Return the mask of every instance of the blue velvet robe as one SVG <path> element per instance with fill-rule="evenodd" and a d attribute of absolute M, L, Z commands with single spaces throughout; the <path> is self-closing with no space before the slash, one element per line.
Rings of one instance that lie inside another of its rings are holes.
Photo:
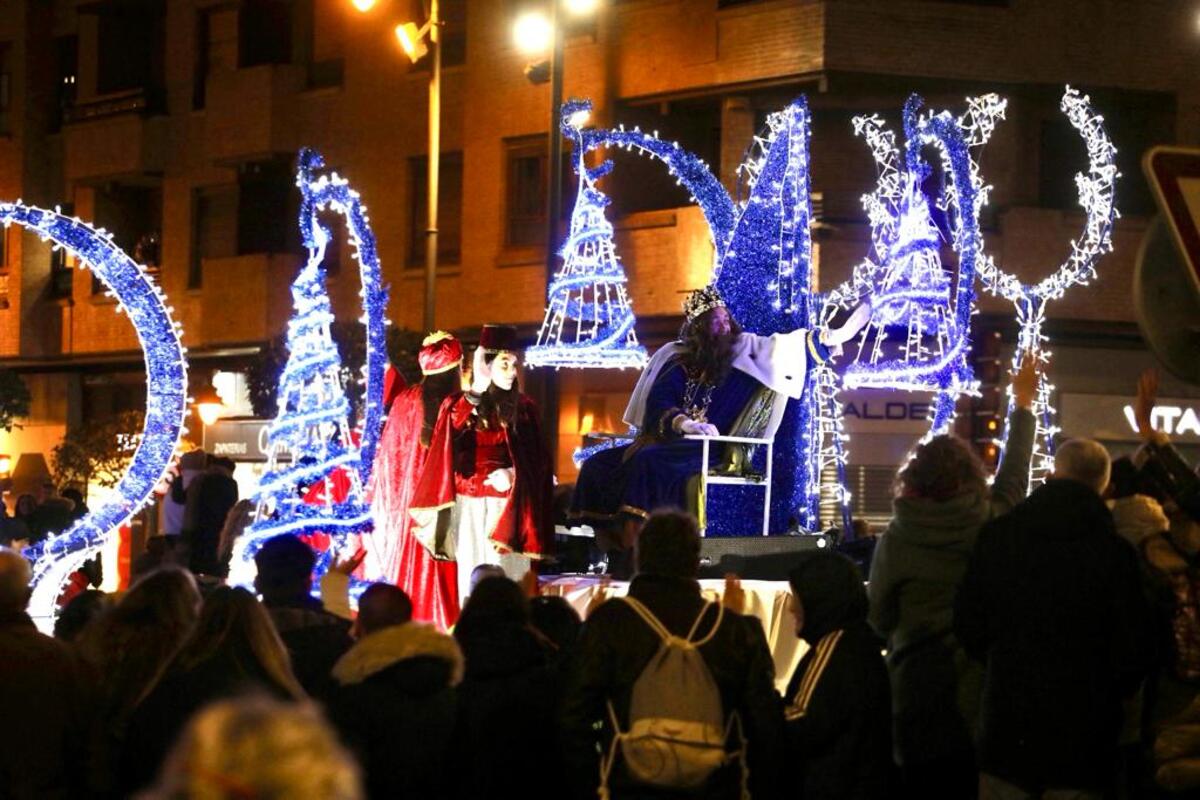
<path fill-rule="evenodd" d="M 663 370 L 653 384 L 647 402 L 645 418 L 647 428 L 636 443 L 598 452 L 583 463 L 572 499 L 572 514 L 585 520 L 611 518 L 621 512 L 644 517 L 657 508 L 667 506 L 684 507 L 686 481 L 701 471 L 702 445 L 700 441 L 684 439 L 672 429 L 671 422 L 683 405 L 686 382 L 685 371 L 678 359 Z M 724 434 L 728 434 L 734 422 L 761 384 L 749 375 L 735 369 L 714 389 L 706 420 Z"/>

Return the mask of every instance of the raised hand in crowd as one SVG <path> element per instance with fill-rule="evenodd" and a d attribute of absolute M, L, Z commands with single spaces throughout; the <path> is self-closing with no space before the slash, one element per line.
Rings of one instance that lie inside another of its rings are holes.
<path fill-rule="evenodd" d="M 1026 351 L 1022 357 L 1021 366 L 1013 378 L 1012 391 L 1016 407 L 1030 409 L 1036 397 L 1038 382 L 1038 377 L 1041 371 L 1041 361 L 1037 354 L 1032 351 Z"/>
<path fill-rule="evenodd" d="M 1156 370 L 1151 367 L 1143 371 L 1138 380 L 1136 397 L 1134 403 L 1134 418 L 1139 434 L 1144 441 L 1150 441 L 1153 437 L 1154 431 L 1152 421 L 1152 412 L 1156 402 L 1158 390 L 1158 376 Z"/>
<path fill-rule="evenodd" d="M 740 577 L 733 573 L 725 574 L 725 582 L 722 597 L 722 604 L 729 610 L 739 614 L 745 613 L 746 598 L 745 591 L 742 586 Z"/>

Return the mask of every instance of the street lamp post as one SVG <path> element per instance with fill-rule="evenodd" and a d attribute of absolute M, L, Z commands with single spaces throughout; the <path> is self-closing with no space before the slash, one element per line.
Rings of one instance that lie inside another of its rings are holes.
<path fill-rule="evenodd" d="M 425 331 L 435 330 L 436 277 L 438 254 L 438 211 L 440 156 L 440 94 L 442 57 L 439 0 L 428 0 L 427 20 L 420 28 L 413 21 L 395 25 L 394 32 L 397 40 L 411 62 L 415 63 L 432 50 L 431 59 L 432 63 L 428 91 L 427 221 L 425 232 L 425 257 L 423 323 Z M 371 11 L 376 5 L 376 0 L 351 0 L 356 9 L 364 13 Z"/>

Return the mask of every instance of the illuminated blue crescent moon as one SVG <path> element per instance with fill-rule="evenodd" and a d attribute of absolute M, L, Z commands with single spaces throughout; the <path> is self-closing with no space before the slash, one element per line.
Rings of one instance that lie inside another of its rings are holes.
<path fill-rule="evenodd" d="M 181 437 L 187 406 L 187 368 L 180 326 L 174 321 L 163 294 L 145 270 L 113 243 L 110 235 L 71 217 L 19 203 L 0 203 L 0 223 L 21 225 L 70 253 L 93 272 L 118 302 L 118 310 L 128 315 L 142 347 L 147 377 L 146 415 L 141 438 L 128 469 L 105 504 L 91 511 L 67 530 L 26 549 L 23 554 L 33 563 L 32 595 L 29 606 L 30 614 L 44 627 L 52 624 L 57 597 L 67 576 L 102 547 L 110 535 L 146 504 L 171 462 Z"/>

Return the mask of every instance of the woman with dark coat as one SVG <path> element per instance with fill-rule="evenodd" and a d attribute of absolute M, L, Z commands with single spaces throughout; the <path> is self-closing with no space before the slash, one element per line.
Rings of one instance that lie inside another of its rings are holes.
<path fill-rule="evenodd" d="M 805 552 L 789 575 L 792 594 L 791 608 L 798 634 L 810 647 L 791 677 L 785 697 L 785 719 L 789 772 L 799 771 L 799 781 L 788 778 L 788 785 L 801 787 L 798 797 L 826 800 L 874 800 L 888 796 L 892 782 L 889 681 L 882 653 L 882 642 L 867 625 L 867 599 L 861 574 L 855 564 L 842 554 L 826 550 Z"/>
<path fill-rule="evenodd" d="M 897 477 L 892 521 L 877 544 L 869 576 L 870 624 L 886 640 L 892 689 L 894 757 L 903 770 L 903 780 L 908 797 L 974 798 L 978 787 L 973 745 L 982 687 L 982 666 L 969 660 L 952 633 L 954 599 L 982 524 L 1007 512 L 1026 496 L 1035 423 L 1030 409 L 1037 386 L 1036 358 L 1027 356 L 1013 383 L 1014 404 L 1004 456 L 991 487 L 987 486 L 984 466 L 967 443 L 953 436 L 939 436 L 920 446 Z"/>
<path fill-rule="evenodd" d="M 552 666 L 552 649 L 544 637 L 532 628 L 529 602 L 518 585 L 506 577 L 488 577 L 473 589 L 454 631 L 466 663 L 464 680 L 458 688 L 458 717 L 451 759 L 456 765 L 459 798 L 475 800 L 518 797 L 560 797 L 565 778 L 560 774 L 562 759 L 558 754 L 557 713 L 561 682 L 557 669 Z M 529 769 L 538 769 L 537 779 L 531 782 Z"/>
<path fill-rule="evenodd" d="M 193 713 L 213 701 L 249 694 L 264 694 L 282 700 L 298 700 L 306 697 L 292 671 L 287 653 L 265 610 L 249 591 L 239 588 L 219 587 L 206 597 L 196 626 L 162 677 L 137 708 L 130 722 L 128 739 L 122 755 L 119 782 L 125 796 L 147 785 L 154 777 L 167 752 Z"/>

